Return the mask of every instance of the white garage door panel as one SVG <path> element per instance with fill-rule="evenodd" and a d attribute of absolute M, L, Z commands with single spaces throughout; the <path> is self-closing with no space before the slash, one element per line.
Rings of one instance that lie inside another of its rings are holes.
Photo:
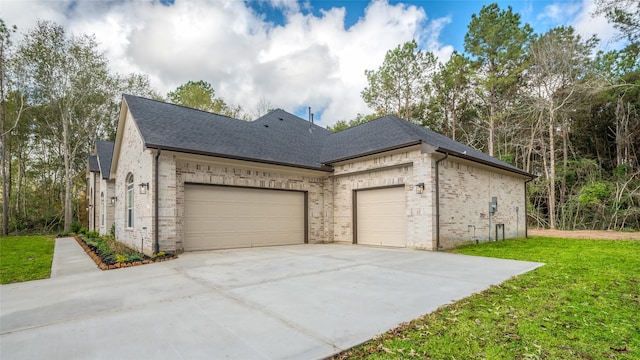
<path fill-rule="evenodd" d="M 233 248 L 260 246 L 296 244 L 304 243 L 304 216 L 304 193 L 298 192 L 198 185 L 185 185 L 185 242 L 184 247 L 185 251 L 196 250 Z"/>
<path fill-rule="evenodd" d="M 372 190 L 358 191 L 356 195 L 357 203 L 357 243 L 361 244 L 404 247 L 406 246 L 406 233 L 407 225 L 406 218 L 406 198 L 404 186 L 389 188 Z"/>

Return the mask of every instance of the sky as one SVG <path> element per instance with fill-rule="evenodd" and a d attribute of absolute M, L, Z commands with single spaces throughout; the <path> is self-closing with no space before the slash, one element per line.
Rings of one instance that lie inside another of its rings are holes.
<path fill-rule="evenodd" d="M 0 0 L 0 16 L 8 26 L 17 25 L 19 32 L 32 28 L 39 19 L 54 21 L 73 34 L 93 34 L 107 57 L 112 71 L 123 74 L 134 72 L 148 75 L 154 88 L 163 95 L 190 80 L 203 80 L 211 83 L 217 95 L 229 103 L 241 105 L 249 114 L 256 112 L 262 102 L 306 118 L 310 106 L 316 121 L 321 126 L 333 125 L 337 120 L 351 120 L 358 114 L 372 114 L 359 95 L 366 86 L 365 70 L 378 68 L 382 63 L 386 52 L 405 42 L 415 39 L 423 51 L 431 51 L 444 63 L 454 51 L 464 52 L 464 39 L 471 16 L 493 1 L 431 0 L 416 1 L 374 0 L 367 1 L 225 0 L 110 0 Z M 602 17 L 593 17 L 594 0 L 523 0 L 519 1 L 497 1 L 501 9 L 509 6 L 539 34 L 559 25 L 573 26 L 583 36 L 598 35 L 602 50 L 620 48 L 614 28 Z"/>

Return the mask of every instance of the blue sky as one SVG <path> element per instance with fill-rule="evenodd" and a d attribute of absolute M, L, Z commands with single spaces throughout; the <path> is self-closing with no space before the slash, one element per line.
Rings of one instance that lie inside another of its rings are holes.
<path fill-rule="evenodd" d="M 471 16 L 491 1 L 408 1 L 386 0 L 354 1 L 266 0 L 109 0 L 3 0 L 0 4 L 1 16 L 8 25 L 17 25 L 20 32 L 33 27 L 38 19 L 51 20 L 64 26 L 69 33 L 94 35 L 114 72 L 123 73 L 137 72 L 148 75 L 153 86 L 163 95 L 190 80 L 203 80 L 211 83 L 217 94 L 229 103 L 241 105 L 251 118 L 255 116 L 261 103 L 271 108 L 280 108 L 306 118 L 307 107 L 311 106 L 320 125 L 330 125 L 339 120 L 353 119 L 358 113 L 365 114 L 371 113 L 359 95 L 366 85 L 365 70 L 379 68 L 387 51 L 415 38 L 423 50 L 433 52 L 440 61 L 446 61 L 454 50 L 462 52 L 464 38 Z M 509 6 L 539 33 L 559 25 L 572 26 L 583 36 L 599 35 L 602 49 L 620 47 L 614 40 L 615 30 L 603 17 L 593 17 L 594 0 L 526 0 L 522 1 L 497 1 L 501 9 Z"/>

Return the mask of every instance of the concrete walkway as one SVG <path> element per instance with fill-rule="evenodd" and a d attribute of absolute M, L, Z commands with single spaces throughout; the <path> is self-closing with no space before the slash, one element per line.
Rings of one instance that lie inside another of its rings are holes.
<path fill-rule="evenodd" d="M 328 244 L 285 246 L 186 253 L 171 261 L 108 271 L 87 271 L 89 267 L 74 275 L 0 286 L 0 359 L 321 359 L 363 342 L 400 324 L 435 310 L 440 306 L 465 297 L 540 266 L 535 263 L 402 249 L 379 248 L 351 245 Z M 73 245 L 63 240 L 60 245 Z"/>
<path fill-rule="evenodd" d="M 51 278 L 63 276 L 73 275 L 90 272 L 97 272 L 101 271 L 94 262 L 77 242 L 74 238 L 69 237 L 65 238 L 56 238 L 51 273 Z"/>

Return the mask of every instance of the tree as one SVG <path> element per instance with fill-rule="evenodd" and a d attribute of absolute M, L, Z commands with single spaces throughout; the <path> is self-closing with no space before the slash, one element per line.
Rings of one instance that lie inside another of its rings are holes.
<path fill-rule="evenodd" d="M 7 129 L 6 102 L 6 90 L 8 87 L 6 73 L 6 68 L 9 49 L 11 45 L 11 33 L 17 31 L 15 26 L 11 29 L 7 27 L 4 21 L 0 18 L 0 118 L 2 123 L 1 132 L 0 157 L 2 165 L 2 200 L 3 204 L 2 213 L 2 235 L 8 235 L 8 223 L 9 199 L 7 185 L 7 164 L 6 159 L 7 151 L 6 147 L 7 141 L 7 133 L 10 129 Z"/>
<path fill-rule="evenodd" d="M 471 77 L 473 73 L 469 59 L 455 51 L 447 62 L 439 65 L 439 71 L 433 76 L 433 83 L 434 95 L 432 99 L 435 105 L 438 109 L 437 113 L 442 115 L 447 129 L 444 133 L 456 141 L 456 132 L 460 126 L 459 121 L 466 109 L 470 107 L 470 102 L 473 97 L 470 86 Z"/>
<path fill-rule="evenodd" d="M 243 116 L 241 106 L 229 105 L 221 98 L 216 98 L 215 91 L 210 83 L 201 80 L 199 81 L 190 81 L 177 87 L 176 90 L 172 91 L 167 94 L 169 101 L 175 104 L 223 115 L 236 118 Z"/>
<path fill-rule="evenodd" d="M 327 126 L 327 130 L 335 133 L 356 126 L 370 121 L 378 117 L 375 114 L 365 115 L 359 113 L 354 119 L 348 121 L 346 120 L 340 120 L 336 122 L 333 126 Z"/>
<path fill-rule="evenodd" d="M 547 139 L 539 141 L 545 150 L 542 156 L 544 164 L 544 173 L 547 180 L 549 223 L 549 228 L 556 229 L 556 152 L 555 147 L 557 134 L 561 135 L 563 143 L 563 172 L 566 171 L 568 160 L 568 133 L 571 127 L 568 123 L 567 108 L 571 101 L 583 90 L 594 87 L 594 83 L 587 80 L 590 56 L 597 42 L 595 37 L 583 42 L 579 35 L 575 34 L 573 27 L 557 27 L 532 41 L 528 49 L 531 65 L 527 72 L 530 93 L 532 94 L 533 106 L 540 115 L 540 119 L 546 119 Z M 563 183 L 560 200 L 564 200 L 565 188 Z"/>
<path fill-rule="evenodd" d="M 596 0 L 597 9 L 595 14 L 604 14 L 611 23 L 632 43 L 638 43 L 640 40 L 640 1 L 636 0 Z"/>
<path fill-rule="evenodd" d="M 430 89 L 430 77 L 436 68 L 436 59 L 432 53 L 419 50 L 416 41 L 412 40 L 401 45 L 387 52 L 383 63 L 378 70 L 366 70 L 365 74 L 369 84 L 360 94 L 367 105 L 380 115 L 394 114 L 407 120 L 415 120 L 414 110 L 425 102 Z"/>
<path fill-rule="evenodd" d="M 523 60 L 525 46 L 531 37 L 532 29 L 528 24 L 521 26 L 519 14 L 513 12 L 511 7 L 502 11 L 496 3 L 489 5 L 483 6 L 479 15 L 473 14 L 464 39 L 465 51 L 474 57 L 473 61 L 478 75 L 476 79 L 480 94 L 488 108 L 488 115 L 486 121 L 489 133 L 488 146 L 488 154 L 494 156 L 496 123 L 500 117 L 501 109 L 506 108 L 505 100 L 514 94 L 514 88 L 518 82 L 519 76 L 525 67 Z"/>
<path fill-rule="evenodd" d="M 55 145 L 48 149 L 62 158 L 64 186 L 64 230 L 68 231 L 73 218 L 72 195 L 74 178 L 79 168 L 83 167 L 90 143 L 96 137 L 96 132 L 105 121 L 109 113 L 108 107 L 113 81 L 108 71 L 107 62 L 103 54 L 97 51 L 97 44 L 94 38 L 86 35 L 79 36 L 67 35 L 63 27 L 50 22 L 39 21 L 34 29 L 27 33 L 17 49 L 17 66 L 29 76 L 28 95 L 33 105 L 43 110 L 38 115 L 37 126 L 42 135 L 52 140 Z"/>

